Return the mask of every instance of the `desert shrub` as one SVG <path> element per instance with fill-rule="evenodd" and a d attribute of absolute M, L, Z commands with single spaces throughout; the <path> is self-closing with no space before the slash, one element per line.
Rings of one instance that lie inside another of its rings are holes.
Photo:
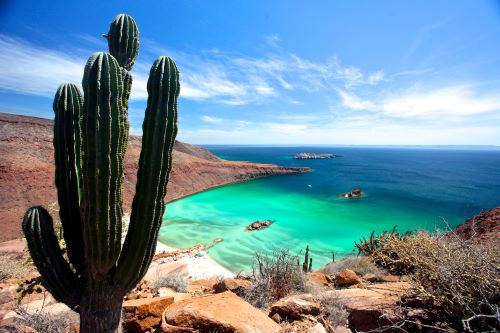
<path fill-rule="evenodd" d="M 362 276 L 366 274 L 385 275 L 386 271 L 377 266 L 370 257 L 362 256 L 349 256 L 337 261 L 328 264 L 321 270 L 323 273 L 333 275 L 347 269 L 353 270 L 357 274 Z"/>
<path fill-rule="evenodd" d="M 0 255 L 0 283 L 7 279 L 12 278 L 21 278 L 25 277 L 29 270 L 28 266 L 23 258 L 19 257 L 15 257 L 8 255 Z"/>
<path fill-rule="evenodd" d="M 498 309 L 498 302 L 500 290 L 499 259 L 497 246 L 483 246 L 466 241 L 451 234 L 432 235 L 427 232 L 419 232 L 410 236 L 386 233 L 377 237 L 377 246 L 372 249 L 370 256 L 375 263 L 394 273 L 410 275 L 420 288 L 422 292 L 433 298 L 442 308 L 450 319 L 457 321 L 479 313 L 487 314 L 496 313 Z"/>
<path fill-rule="evenodd" d="M 172 272 L 167 274 L 160 274 L 150 282 L 150 286 L 153 291 L 157 292 L 160 288 L 165 287 L 170 288 L 178 292 L 186 292 L 188 284 L 187 278 L 181 274 L 177 272 Z"/>
<path fill-rule="evenodd" d="M 15 310 L 16 314 L 20 317 L 22 323 L 27 326 L 34 329 L 36 332 L 45 333 L 62 333 L 66 332 L 70 324 L 78 321 L 78 315 L 72 311 L 65 312 L 61 314 L 55 315 L 52 314 L 43 308 L 36 311 L 28 311 L 22 306 L 18 306 Z"/>
<path fill-rule="evenodd" d="M 243 296 L 248 302 L 257 307 L 262 308 L 266 307 L 271 303 L 296 292 L 303 292 L 307 291 L 309 286 L 305 275 L 299 266 L 298 261 L 298 257 L 291 255 L 287 249 L 276 249 L 269 255 L 260 253 L 256 253 L 254 257 L 253 272 L 254 285 L 246 290 Z"/>
<path fill-rule="evenodd" d="M 316 300 L 320 303 L 321 307 L 321 311 L 319 317 L 324 326 L 330 328 L 330 330 L 334 330 L 337 327 L 342 326 L 346 326 L 348 322 L 348 318 L 349 314 L 344 303 L 340 300 L 335 291 L 331 291 L 329 292 L 323 292 L 315 295 Z"/>

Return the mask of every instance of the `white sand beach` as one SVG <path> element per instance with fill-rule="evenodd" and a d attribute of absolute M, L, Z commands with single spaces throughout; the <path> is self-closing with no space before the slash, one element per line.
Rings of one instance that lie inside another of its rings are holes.
<path fill-rule="evenodd" d="M 156 256 L 151 265 L 146 275 L 145 279 L 150 280 L 159 275 L 167 274 L 173 272 L 177 272 L 192 280 L 216 278 L 224 278 L 233 277 L 236 275 L 222 266 L 215 261 L 203 250 L 198 250 L 199 246 L 188 250 L 180 250 L 166 245 L 158 241 L 156 251 Z"/>

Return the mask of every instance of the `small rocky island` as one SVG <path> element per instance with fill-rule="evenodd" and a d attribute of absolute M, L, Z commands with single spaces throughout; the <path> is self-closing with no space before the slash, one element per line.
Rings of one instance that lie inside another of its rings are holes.
<path fill-rule="evenodd" d="M 338 155 L 332 154 L 327 154 L 309 153 L 299 153 L 294 156 L 294 159 L 327 159 L 339 157 Z"/>
<path fill-rule="evenodd" d="M 256 221 L 255 221 L 246 227 L 247 232 L 248 231 L 252 231 L 264 229 L 270 226 L 275 222 L 271 220 L 260 220 Z"/>
<path fill-rule="evenodd" d="M 341 194 L 341 197 L 346 198 L 358 198 L 364 196 L 364 194 L 361 190 L 361 188 L 357 187 L 356 187 L 349 192 Z"/>

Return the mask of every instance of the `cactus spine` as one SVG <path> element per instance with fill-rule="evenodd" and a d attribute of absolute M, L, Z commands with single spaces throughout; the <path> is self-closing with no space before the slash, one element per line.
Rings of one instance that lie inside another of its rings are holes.
<path fill-rule="evenodd" d="M 122 248 L 121 242 L 123 205 L 123 164 L 129 128 L 126 114 L 132 79 L 129 72 L 137 55 L 138 45 L 138 30 L 132 18 L 121 13 L 112 23 L 108 35 L 110 53 L 94 53 L 86 64 L 82 83 L 84 96 L 74 84 L 62 84 L 56 92 L 53 107 L 55 113 L 54 132 L 54 147 L 56 170 L 56 183 L 60 208 L 60 216 L 64 231 L 63 236 L 67 245 L 69 262 L 64 257 L 54 232 L 52 218 L 43 207 L 32 207 L 25 214 L 22 225 L 31 255 L 42 277 L 42 282 L 54 297 L 80 313 L 82 332 L 120 332 L 122 298 L 145 274 L 154 254 L 163 212 L 168 177 L 172 164 L 172 151 L 177 131 L 177 99 L 180 91 L 178 70 L 173 60 L 167 57 L 159 57 L 153 64 L 148 81 L 148 101 L 143 127 L 143 137 L 135 195 L 133 201 L 129 230 Z"/>

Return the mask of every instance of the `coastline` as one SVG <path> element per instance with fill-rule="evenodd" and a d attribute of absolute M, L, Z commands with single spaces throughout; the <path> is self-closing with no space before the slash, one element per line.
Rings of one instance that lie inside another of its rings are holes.
<path fill-rule="evenodd" d="M 161 275 L 172 273 L 178 273 L 191 280 L 210 279 L 216 278 L 220 279 L 236 277 L 236 274 L 227 269 L 210 257 L 206 250 L 196 246 L 190 249 L 184 250 L 177 249 L 158 241 L 155 254 L 155 258 L 151 264 L 145 277 L 146 280 L 151 280 Z"/>

